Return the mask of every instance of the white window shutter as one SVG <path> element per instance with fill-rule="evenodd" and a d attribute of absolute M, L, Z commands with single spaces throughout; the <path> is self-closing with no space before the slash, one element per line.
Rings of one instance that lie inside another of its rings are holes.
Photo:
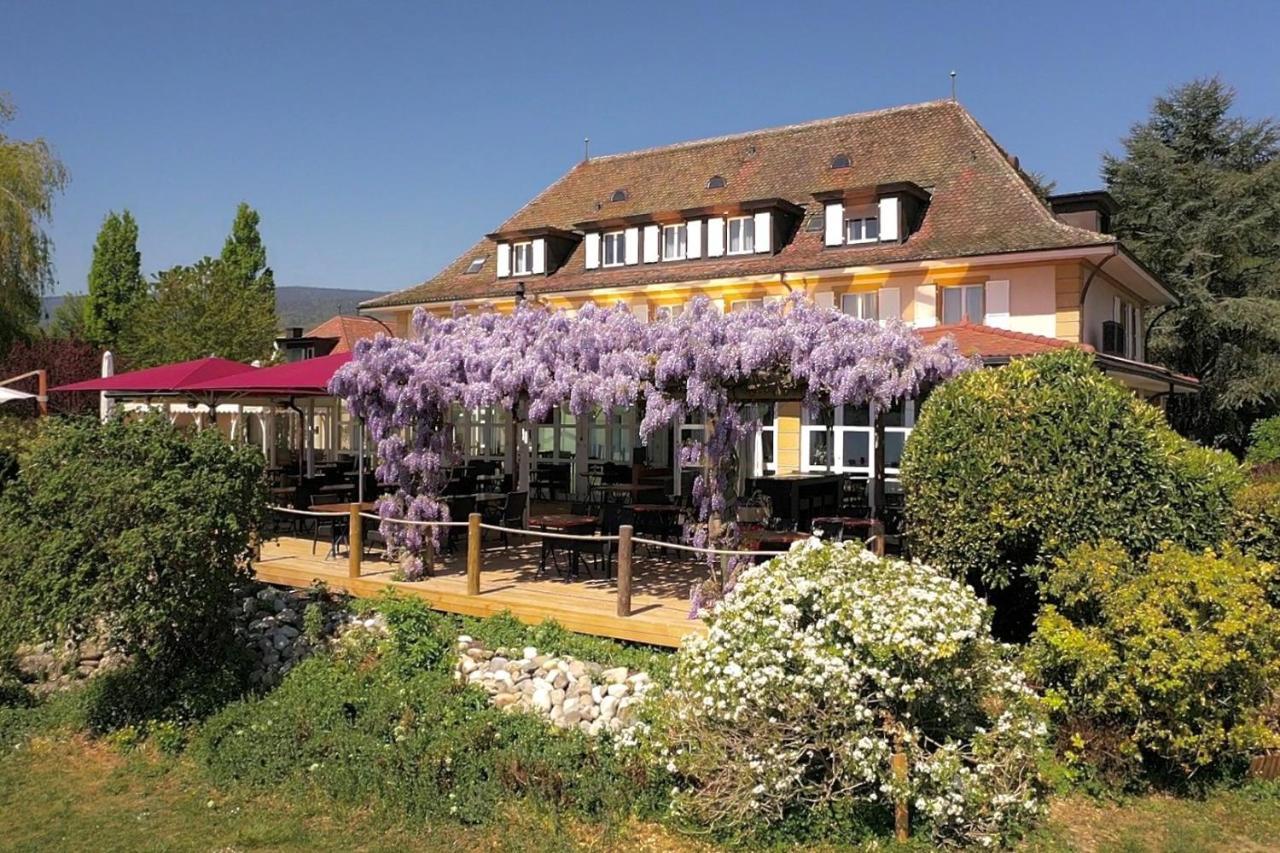
<path fill-rule="evenodd" d="M 714 217 L 707 220 L 707 257 L 718 257 L 724 255 L 725 220 L 721 217 Z"/>
<path fill-rule="evenodd" d="M 878 311 L 880 320 L 901 320 L 902 316 L 900 300 L 900 291 L 897 287 L 881 288 L 878 292 Z"/>
<path fill-rule="evenodd" d="M 844 244 L 844 206 L 842 202 L 833 202 L 826 204 L 824 218 L 825 246 L 838 246 Z"/>
<path fill-rule="evenodd" d="M 601 235 L 595 231 L 586 235 L 585 240 L 585 265 L 587 269 L 597 269 L 600 265 L 600 253 Z"/>
<path fill-rule="evenodd" d="M 686 258 L 691 259 L 696 259 L 701 257 L 702 251 L 702 221 L 698 220 L 687 222 L 687 233 Z"/>
<path fill-rule="evenodd" d="M 659 250 L 660 228 L 658 225 L 646 225 L 644 228 L 644 240 L 643 259 L 645 263 L 653 263 L 658 261 L 660 256 Z"/>
<path fill-rule="evenodd" d="M 895 196 L 879 199 L 879 240 L 884 241 L 896 241 L 900 239 L 900 199 Z"/>
<path fill-rule="evenodd" d="M 937 325 L 936 298 L 936 285 L 920 285 L 915 288 L 914 299 L 914 326 L 920 328 L 931 327 Z"/>
<path fill-rule="evenodd" d="M 639 263 L 639 251 L 640 231 L 638 227 L 626 228 L 624 239 L 625 245 L 625 264 L 632 265 Z"/>
<path fill-rule="evenodd" d="M 823 308 L 834 308 L 835 302 L 834 297 L 834 293 L 830 291 L 821 292 L 815 293 L 813 298 L 816 306 Z"/>
<path fill-rule="evenodd" d="M 510 244 L 504 243 L 499 243 L 497 249 L 497 265 L 496 274 L 498 278 L 510 277 L 511 253 L 511 248 Z"/>
<path fill-rule="evenodd" d="M 546 274 L 546 243 L 544 238 L 539 238 L 532 241 L 532 259 L 531 272 L 534 274 Z"/>
<path fill-rule="evenodd" d="M 754 214 L 754 245 L 756 253 L 768 253 L 772 251 L 771 211 L 761 211 Z"/>
<path fill-rule="evenodd" d="M 1009 280 L 1001 281 L 988 281 L 985 287 L 985 315 L 984 324 L 999 328 L 1010 328 L 1010 307 Z"/>

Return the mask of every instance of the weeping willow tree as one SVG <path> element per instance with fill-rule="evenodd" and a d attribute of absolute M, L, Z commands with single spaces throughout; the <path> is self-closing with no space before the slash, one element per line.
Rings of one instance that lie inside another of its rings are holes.
<path fill-rule="evenodd" d="M 51 217 L 53 198 L 66 184 L 67 172 L 46 141 L 39 138 L 28 141 L 11 138 L 3 132 L 16 114 L 12 103 L 0 92 L 0 355 L 6 352 L 13 341 L 23 336 L 37 324 L 40 314 L 40 297 L 53 281 L 52 244 L 46 230 Z"/>

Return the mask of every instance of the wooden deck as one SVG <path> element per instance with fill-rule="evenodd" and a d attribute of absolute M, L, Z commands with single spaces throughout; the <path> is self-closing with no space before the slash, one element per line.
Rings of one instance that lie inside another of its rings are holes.
<path fill-rule="evenodd" d="M 632 616 L 616 616 L 616 588 L 613 580 L 596 579 L 565 580 L 550 570 L 537 578 L 540 546 L 535 543 L 505 549 L 493 541 L 483 550 L 480 595 L 466 594 L 465 543 L 436 567 L 434 576 L 417 582 L 392 581 L 395 567 L 366 552 L 359 579 L 349 579 L 346 552 L 339 558 L 326 558 L 327 543 L 322 540 L 312 554 L 312 541 L 283 537 L 265 543 L 254 568 L 258 581 L 304 588 L 316 581 L 360 597 L 375 597 L 389 586 L 404 594 L 424 598 L 434 609 L 466 615 L 487 616 L 508 611 L 527 624 L 537 624 L 549 618 L 576 632 L 675 648 L 687 634 L 706 632 L 702 621 L 688 619 L 688 597 L 691 584 L 706 577 L 705 565 L 639 550 L 633 561 Z M 567 560 L 562 554 L 559 565 L 565 567 Z"/>

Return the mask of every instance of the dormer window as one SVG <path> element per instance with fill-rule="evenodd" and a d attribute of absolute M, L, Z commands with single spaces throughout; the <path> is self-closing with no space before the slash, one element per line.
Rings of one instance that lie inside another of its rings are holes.
<path fill-rule="evenodd" d="M 662 257 L 664 261 L 675 260 L 681 260 L 686 257 L 687 239 L 688 230 L 686 224 L 682 224 L 664 226 L 662 233 Z"/>
<path fill-rule="evenodd" d="M 618 231 L 604 234 L 602 240 L 603 247 L 602 257 L 602 265 L 606 267 L 620 266 L 625 263 L 625 231 Z"/>
<path fill-rule="evenodd" d="M 879 221 L 877 216 L 873 215 L 849 217 L 845 221 L 845 243 L 853 244 L 879 241 Z"/>
<path fill-rule="evenodd" d="M 755 251 L 754 217 L 750 216 L 744 216 L 730 218 L 727 223 L 728 229 L 727 254 L 749 254 Z"/>
<path fill-rule="evenodd" d="M 531 274 L 533 267 L 533 244 L 532 241 L 512 244 L 512 266 L 514 275 L 526 275 Z"/>
<path fill-rule="evenodd" d="M 836 155 L 832 158 L 831 165 L 831 169 L 841 169 L 848 168 L 852 165 L 850 158 L 847 154 L 841 153 Z"/>
<path fill-rule="evenodd" d="M 614 191 L 611 196 L 610 201 L 615 203 L 627 201 L 628 195 L 626 191 L 627 190 L 619 188 Z"/>
<path fill-rule="evenodd" d="M 727 185 L 725 179 L 719 175 L 714 175 L 708 180 L 707 187 L 709 189 L 716 189 L 723 188 Z"/>
<path fill-rule="evenodd" d="M 469 264 L 464 274 L 470 275 L 477 274 L 482 268 L 486 258 L 480 257 L 472 260 Z"/>

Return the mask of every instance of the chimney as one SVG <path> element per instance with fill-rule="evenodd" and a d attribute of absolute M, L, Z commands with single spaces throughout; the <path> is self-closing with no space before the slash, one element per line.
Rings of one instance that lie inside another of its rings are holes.
<path fill-rule="evenodd" d="M 304 331 L 303 327 L 289 327 L 287 331 L 287 338 L 302 338 L 304 335 Z"/>
<path fill-rule="evenodd" d="M 1117 208 L 1116 203 L 1109 193 L 1099 190 L 1093 191 L 1053 195 L 1049 197 L 1049 204 L 1057 219 L 1065 224 L 1091 231 L 1107 234 L 1111 233 L 1111 219 Z"/>

